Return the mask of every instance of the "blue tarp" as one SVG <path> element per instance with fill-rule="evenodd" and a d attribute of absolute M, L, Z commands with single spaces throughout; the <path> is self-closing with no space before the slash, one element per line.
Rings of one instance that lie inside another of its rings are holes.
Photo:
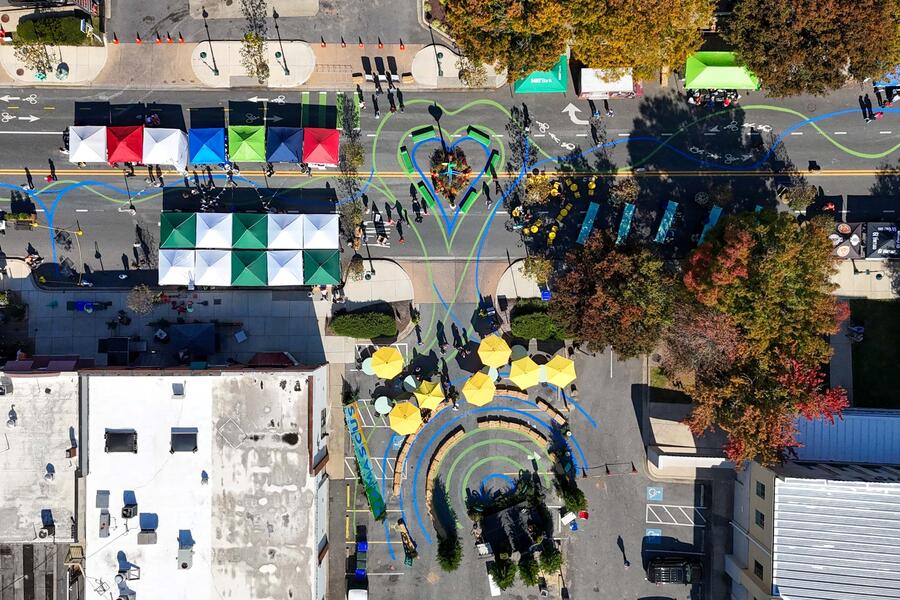
<path fill-rule="evenodd" d="M 900 87 L 900 67 L 897 68 L 887 74 L 880 80 L 875 84 L 878 87 Z"/>
<path fill-rule="evenodd" d="M 193 128 L 188 131 L 189 139 L 189 147 L 190 163 L 195 164 L 216 164 L 226 162 L 225 155 L 225 132 L 224 128 Z"/>
<path fill-rule="evenodd" d="M 266 146 L 266 154 L 268 162 L 277 162 L 298 163 L 301 161 L 302 153 L 303 131 L 301 128 L 289 127 L 269 127 L 267 131 Z"/>

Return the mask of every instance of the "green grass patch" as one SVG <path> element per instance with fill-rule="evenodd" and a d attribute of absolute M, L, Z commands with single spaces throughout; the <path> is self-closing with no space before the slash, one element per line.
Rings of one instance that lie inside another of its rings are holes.
<path fill-rule="evenodd" d="M 853 392 L 853 406 L 863 408 L 900 408 L 900 385 L 898 385 L 898 372 L 900 372 L 900 348 L 897 343 L 900 338 L 900 300 L 885 301 L 861 299 L 849 301 L 853 323 L 863 325 L 865 329 L 863 342 L 852 344 Z"/>
<path fill-rule="evenodd" d="M 82 19 L 75 16 L 54 16 L 48 15 L 40 18 L 20 21 L 16 30 L 16 35 L 21 41 L 30 42 L 42 42 L 49 45 L 68 46 L 81 46 L 98 45 L 94 39 L 85 35 L 80 29 Z"/>

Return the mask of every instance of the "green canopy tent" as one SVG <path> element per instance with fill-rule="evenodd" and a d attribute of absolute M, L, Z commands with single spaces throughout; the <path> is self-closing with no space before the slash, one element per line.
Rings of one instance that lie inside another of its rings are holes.
<path fill-rule="evenodd" d="M 303 250 L 303 277 L 305 285 L 338 285 L 340 282 L 340 256 L 338 250 Z"/>
<path fill-rule="evenodd" d="M 196 243 L 196 213 L 174 212 L 162 212 L 160 216 L 160 248 L 194 248 Z"/>
<path fill-rule="evenodd" d="M 755 90 L 760 87 L 757 76 L 747 68 L 739 63 L 734 52 L 719 52 L 706 51 L 695 53 L 687 59 L 685 75 L 685 89 L 716 89 Z"/>
<path fill-rule="evenodd" d="M 263 249 L 267 248 L 268 226 L 267 214 L 245 213 L 234 213 L 232 219 L 232 247 L 236 249 Z"/>
<path fill-rule="evenodd" d="M 265 131 L 264 126 L 228 126 L 228 151 L 229 159 L 234 162 L 266 162 Z"/>
<path fill-rule="evenodd" d="M 567 89 L 568 77 L 568 56 L 562 55 L 557 63 L 548 71 L 537 71 L 532 73 L 526 77 L 515 82 L 514 87 L 514 92 L 518 94 L 523 93 L 565 93 Z"/>
<path fill-rule="evenodd" d="M 232 252 L 232 286 L 256 286 L 263 287 L 267 285 L 267 260 L 265 251 L 243 250 L 236 250 Z"/>

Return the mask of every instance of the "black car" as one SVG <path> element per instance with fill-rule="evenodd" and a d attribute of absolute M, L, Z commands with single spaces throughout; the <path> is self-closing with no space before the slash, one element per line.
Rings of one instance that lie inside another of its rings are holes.
<path fill-rule="evenodd" d="M 701 582 L 703 577 L 703 570 L 701 562 L 696 559 L 681 557 L 658 557 L 650 560 L 647 567 L 647 580 L 658 585 L 662 584 L 679 583 L 687 585 Z"/>

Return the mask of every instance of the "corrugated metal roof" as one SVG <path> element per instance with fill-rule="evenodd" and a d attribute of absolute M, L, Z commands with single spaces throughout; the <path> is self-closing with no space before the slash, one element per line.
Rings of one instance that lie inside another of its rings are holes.
<path fill-rule="evenodd" d="M 786 478 L 776 479 L 774 529 L 774 562 L 773 583 L 783 600 L 856 600 L 897 599 L 900 586 L 900 483 L 875 483 Z"/>
<path fill-rule="evenodd" d="M 834 425 L 824 418 L 811 421 L 801 417 L 797 422 L 798 434 L 797 438 L 802 447 L 796 449 L 798 459 L 804 461 L 861 463 L 885 465 L 890 464 L 900 464 L 900 411 L 889 411 L 852 409 L 844 411 L 843 419 L 835 419 Z"/>

